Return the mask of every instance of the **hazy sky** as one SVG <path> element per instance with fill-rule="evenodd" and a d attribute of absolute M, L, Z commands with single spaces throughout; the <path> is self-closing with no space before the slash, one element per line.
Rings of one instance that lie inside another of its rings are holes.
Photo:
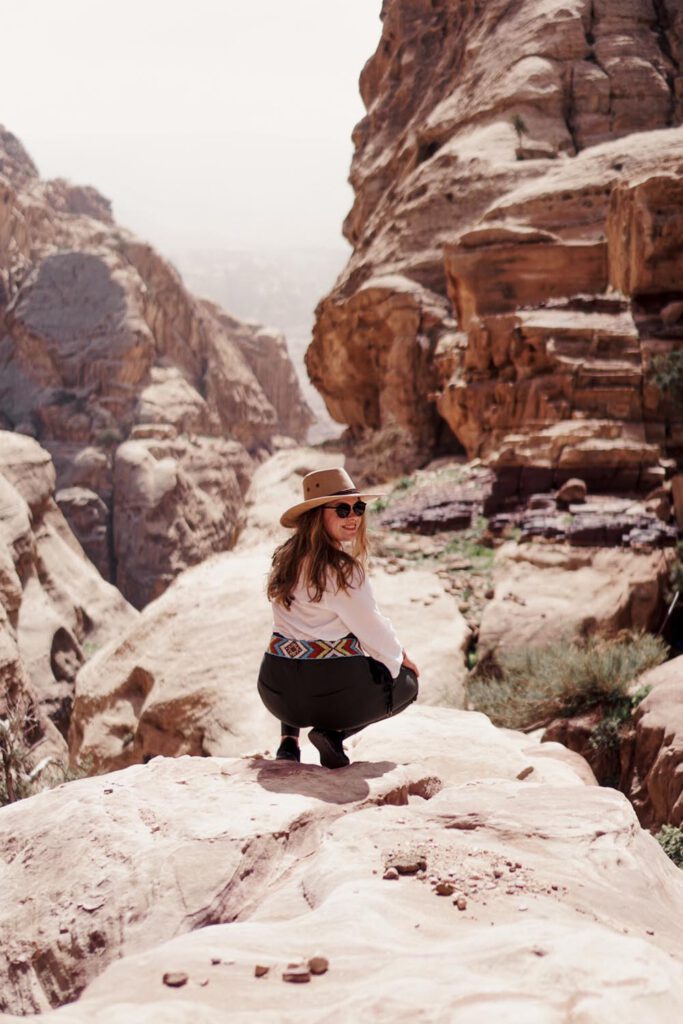
<path fill-rule="evenodd" d="M 353 197 L 346 182 L 352 151 L 350 132 L 364 112 L 358 91 L 358 76 L 380 39 L 379 0 L 16 0 L 3 4 L 3 53 L 0 65 L 0 121 L 23 141 L 44 177 L 64 176 L 78 183 L 93 184 L 113 201 L 116 219 L 166 250 L 202 245 L 252 249 L 298 245 L 342 246 L 341 224 Z"/>

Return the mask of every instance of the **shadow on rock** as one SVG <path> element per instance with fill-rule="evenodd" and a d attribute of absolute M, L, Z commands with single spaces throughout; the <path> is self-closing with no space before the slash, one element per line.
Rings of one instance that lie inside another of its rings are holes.
<path fill-rule="evenodd" d="M 323 767 L 254 757 L 250 765 L 257 771 L 257 781 L 263 788 L 276 793 L 294 793 L 319 799 L 330 803 L 345 804 L 365 800 L 371 795 L 368 780 L 382 777 L 397 768 L 396 763 L 388 761 L 374 762 L 358 762 L 333 771 Z"/>

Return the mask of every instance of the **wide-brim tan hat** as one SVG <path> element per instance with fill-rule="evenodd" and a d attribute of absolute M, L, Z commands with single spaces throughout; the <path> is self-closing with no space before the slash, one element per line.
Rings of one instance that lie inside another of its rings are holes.
<path fill-rule="evenodd" d="M 286 527 L 294 527 L 302 514 L 312 509 L 338 498 L 348 498 L 369 501 L 383 496 L 384 492 L 367 493 L 361 491 L 357 488 L 344 468 L 338 467 L 308 473 L 303 479 L 303 489 L 304 501 L 286 510 L 281 516 L 280 523 Z"/>

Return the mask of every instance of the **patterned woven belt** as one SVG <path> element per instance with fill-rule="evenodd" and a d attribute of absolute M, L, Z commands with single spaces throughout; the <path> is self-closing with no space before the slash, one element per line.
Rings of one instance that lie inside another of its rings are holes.
<path fill-rule="evenodd" d="M 288 638 L 273 632 L 267 651 L 269 654 L 292 659 L 311 659 L 318 660 L 350 656 L 365 656 L 357 637 L 349 635 L 334 641 L 316 640 L 304 640 Z"/>

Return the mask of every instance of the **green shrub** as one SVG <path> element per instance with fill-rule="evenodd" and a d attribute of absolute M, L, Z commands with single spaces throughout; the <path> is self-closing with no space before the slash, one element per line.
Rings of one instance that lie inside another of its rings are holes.
<path fill-rule="evenodd" d="M 683 349 L 675 349 L 667 354 L 655 357 L 653 361 L 650 375 L 652 381 L 662 394 L 669 399 L 675 407 L 679 408 L 683 407 Z"/>
<path fill-rule="evenodd" d="M 662 847 L 664 851 L 679 868 L 683 868 L 683 831 L 680 827 L 664 824 L 655 837 Z"/>
<path fill-rule="evenodd" d="M 662 640 L 649 634 L 634 633 L 610 640 L 591 637 L 584 639 L 561 638 L 546 645 L 514 649 L 502 654 L 498 664 L 474 673 L 468 682 L 467 690 L 470 706 L 487 714 L 496 725 L 518 729 L 543 726 L 556 717 L 569 717 L 601 704 L 614 720 L 614 724 L 605 726 L 603 741 L 610 742 L 621 721 L 627 718 L 634 705 L 627 688 L 643 672 L 665 660 L 668 650 Z"/>
<path fill-rule="evenodd" d="M 107 427 L 97 432 L 94 437 L 95 444 L 104 448 L 112 448 L 118 446 L 123 440 L 123 434 L 117 427 Z"/>

